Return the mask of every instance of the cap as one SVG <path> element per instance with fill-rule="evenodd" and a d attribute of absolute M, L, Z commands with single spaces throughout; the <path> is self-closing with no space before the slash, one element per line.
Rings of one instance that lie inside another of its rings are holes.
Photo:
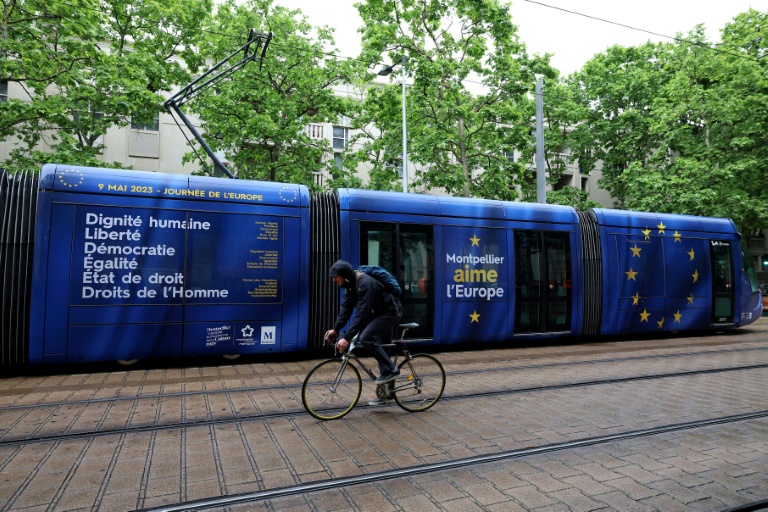
<path fill-rule="evenodd" d="M 330 269 L 329 273 L 329 277 L 333 278 L 340 275 L 344 278 L 346 282 L 354 282 L 355 278 L 355 271 L 351 264 L 343 260 L 339 260 L 334 263 Z"/>

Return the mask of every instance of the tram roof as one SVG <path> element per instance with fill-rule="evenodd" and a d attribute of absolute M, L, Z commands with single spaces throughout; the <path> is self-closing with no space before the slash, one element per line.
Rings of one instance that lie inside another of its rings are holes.
<path fill-rule="evenodd" d="M 483 199 L 419 194 L 352 189 L 339 189 L 339 193 L 341 209 L 350 211 L 371 212 L 463 218 L 527 221 L 574 224 L 578 223 L 575 208 L 566 206 L 521 202 L 513 202 Z"/>
<path fill-rule="evenodd" d="M 666 213 L 654 213 L 625 210 L 603 209 L 594 209 L 599 224 L 604 226 L 622 228 L 657 229 L 661 224 L 665 230 L 674 230 L 697 231 L 713 233 L 736 233 L 736 228 L 731 219 Z"/>

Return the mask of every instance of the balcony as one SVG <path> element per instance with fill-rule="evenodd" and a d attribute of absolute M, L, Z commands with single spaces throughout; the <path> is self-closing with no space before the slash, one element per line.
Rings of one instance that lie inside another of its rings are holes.
<path fill-rule="evenodd" d="M 305 135 L 311 139 L 316 140 L 320 140 L 325 138 L 324 133 L 324 124 L 309 124 L 305 126 L 304 132 L 305 130 Z"/>
<path fill-rule="evenodd" d="M 752 250 L 763 250 L 765 246 L 765 239 L 763 238 L 752 238 L 749 242 L 749 249 Z"/>

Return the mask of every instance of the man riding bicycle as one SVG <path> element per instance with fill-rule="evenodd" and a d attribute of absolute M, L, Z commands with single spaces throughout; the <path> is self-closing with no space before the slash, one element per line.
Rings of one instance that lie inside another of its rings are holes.
<path fill-rule="evenodd" d="M 389 293 L 377 279 L 364 273 L 355 271 L 351 264 L 343 260 L 339 260 L 330 268 L 329 275 L 337 285 L 346 289 L 339 314 L 332 329 L 326 332 L 325 341 L 331 341 L 337 338 L 340 330 L 349 320 L 354 309 L 355 315 L 349 327 L 335 344 L 340 353 L 347 350 L 350 341 L 359 332 L 359 340 L 378 362 L 381 375 L 374 382 L 378 385 L 394 381 L 400 372 L 380 345 L 391 343 L 393 329 L 399 324 L 403 310 L 399 298 Z M 377 398 L 369 402 L 369 405 L 378 405 L 391 402 L 390 399 Z"/>

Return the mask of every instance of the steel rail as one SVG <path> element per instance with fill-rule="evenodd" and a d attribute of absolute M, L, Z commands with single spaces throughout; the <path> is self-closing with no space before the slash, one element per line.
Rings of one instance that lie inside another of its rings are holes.
<path fill-rule="evenodd" d="M 280 418 L 288 418 L 307 414 L 303 408 L 298 410 L 225 418 L 217 418 L 177 422 L 160 425 L 149 425 L 125 427 L 100 431 L 85 431 L 68 434 L 63 434 L 32 436 L 23 439 L 17 438 L 5 440 L 0 440 L 0 447 L 25 445 L 49 442 L 54 442 L 132 433 L 139 433 L 189 428 L 203 426 L 220 425 L 243 422 L 258 421 Z M 575 387 L 616 384 L 644 380 L 649 380 L 726 372 L 768 368 L 768 364 L 732 368 L 691 371 L 672 374 L 651 375 L 613 379 L 597 380 L 522 388 L 507 390 L 499 390 L 471 393 L 449 396 L 444 396 L 439 400 L 446 401 L 461 400 L 491 396 L 556 390 Z"/>
<path fill-rule="evenodd" d="M 274 385 L 251 386 L 223 389 L 185 391 L 165 393 L 157 393 L 142 395 L 107 397 L 66 401 L 42 402 L 31 404 L 0 406 L 0 413 L 8 411 L 33 409 L 74 405 L 85 405 L 126 401 L 147 400 L 180 397 L 237 393 L 283 389 L 301 388 L 302 383 Z M 680 354 L 663 354 L 615 358 L 595 359 L 580 361 L 507 366 L 501 367 L 446 371 L 446 376 L 533 369 L 606 363 L 625 362 L 643 360 L 740 352 L 753 351 L 767 351 L 768 347 L 719 350 L 715 351 L 702 351 Z M 755 365 L 750 366 L 710 369 L 705 371 L 713 371 L 735 369 L 752 369 Z"/>
<path fill-rule="evenodd" d="M 215 507 L 230 506 L 340 488 L 351 486 L 462 468 L 482 464 L 571 449 L 642 437 L 652 436 L 674 432 L 763 418 L 768 417 L 768 409 L 763 411 L 667 425 L 658 427 L 594 437 L 524 449 L 506 451 L 444 462 L 415 466 L 351 477 L 340 478 L 274 489 L 195 500 L 164 506 L 140 509 L 134 512 L 176 512 L 205 509 Z"/>

